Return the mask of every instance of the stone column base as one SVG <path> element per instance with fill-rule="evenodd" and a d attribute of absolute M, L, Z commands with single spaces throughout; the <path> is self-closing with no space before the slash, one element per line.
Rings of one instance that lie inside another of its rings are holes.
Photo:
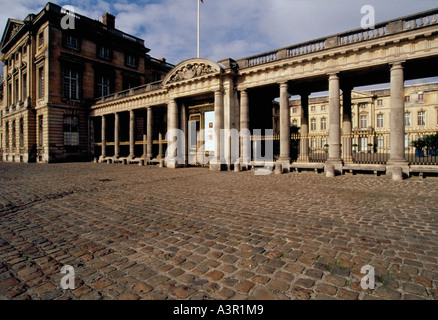
<path fill-rule="evenodd" d="M 283 159 L 279 158 L 275 163 L 275 167 L 278 164 L 282 166 L 282 173 L 289 173 L 290 171 L 290 159 Z"/>
<path fill-rule="evenodd" d="M 324 166 L 324 171 L 327 173 L 330 166 L 332 166 L 334 171 L 334 175 L 342 174 L 343 164 L 344 163 L 340 160 L 327 160 Z"/>
<path fill-rule="evenodd" d="M 166 167 L 170 169 L 176 169 L 177 167 L 177 161 L 174 159 L 167 159 L 166 162 Z"/>
<path fill-rule="evenodd" d="M 221 162 L 216 160 L 212 160 L 211 162 L 210 160 L 210 170 L 213 171 L 222 171 L 222 164 Z"/>
<path fill-rule="evenodd" d="M 394 168 L 401 168 L 403 177 L 405 177 L 405 178 L 410 176 L 410 170 L 409 163 L 406 161 L 403 160 L 399 161 L 388 161 L 386 167 L 386 175 L 391 176 L 392 178 L 392 173 Z"/>

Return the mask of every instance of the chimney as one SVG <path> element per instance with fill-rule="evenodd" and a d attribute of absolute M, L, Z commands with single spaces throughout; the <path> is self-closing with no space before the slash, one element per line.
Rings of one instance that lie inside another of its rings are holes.
<path fill-rule="evenodd" d="M 103 16 L 103 24 L 110 30 L 116 29 L 115 28 L 115 16 L 107 12 Z"/>

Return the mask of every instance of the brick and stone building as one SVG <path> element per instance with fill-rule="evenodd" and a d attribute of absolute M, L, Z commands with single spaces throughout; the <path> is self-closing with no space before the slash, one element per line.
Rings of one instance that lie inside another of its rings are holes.
<path fill-rule="evenodd" d="M 39 14 L 29 14 L 23 21 L 12 19 L 8 20 L 1 42 L 1 60 L 4 65 L 4 71 L 2 115 L 3 138 L 2 142 L 3 160 L 17 162 L 44 162 L 67 161 L 88 159 L 90 155 L 90 139 L 91 129 L 89 119 L 89 111 L 96 98 L 149 83 L 161 80 L 172 67 L 163 58 L 155 59 L 148 55 L 149 50 L 145 45 L 143 40 L 118 30 L 114 16 L 108 13 L 103 16 L 103 23 L 64 9 L 49 2 Z M 62 24 L 62 19 L 68 15 L 70 24 Z"/>

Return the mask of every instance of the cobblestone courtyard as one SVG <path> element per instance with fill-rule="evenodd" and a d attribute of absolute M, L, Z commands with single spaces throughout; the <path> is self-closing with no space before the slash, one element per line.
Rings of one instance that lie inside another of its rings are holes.
<path fill-rule="evenodd" d="M 212 172 L 207 169 L 193 168 L 173 170 L 147 167 L 85 163 L 44 165 L 0 163 L 0 299 L 340 299 L 438 299 L 438 178 L 414 178 L 395 183 L 386 176 L 348 175 L 330 178 L 312 173 L 294 173 L 282 175 L 255 176 L 253 172 Z M 63 265 L 74 266 L 76 280 L 74 290 L 63 290 L 60 285 Z M 361 288 L 361 268 L 368 264 L 375 268 L 375 290 Z"/>

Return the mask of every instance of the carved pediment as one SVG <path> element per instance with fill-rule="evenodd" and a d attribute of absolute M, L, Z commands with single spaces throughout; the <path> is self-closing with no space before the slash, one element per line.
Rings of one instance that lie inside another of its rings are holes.
<path fill-rule="evenodd" d="M 2 39 L 1 44 L 1 48 L 13 38 L 19 31 L 23 26 L 25 22 L 18 20 L 12 19 L 8 19 L 8 21 Z"/>
<path fill-rule="evenodd" d="M 220 73 L 221 69 L 217 64 L 208 60 L 204 59 L 191 59 L 177 65 L 166 77 L 163 82 L 165 85 L 193 79 L 207 75 Z"/>

